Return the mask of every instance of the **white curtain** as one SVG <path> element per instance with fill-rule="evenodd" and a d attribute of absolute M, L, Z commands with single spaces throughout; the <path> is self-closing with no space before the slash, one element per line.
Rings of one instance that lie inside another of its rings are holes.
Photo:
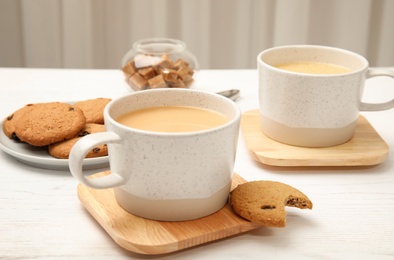
<path fill-rule="evenodd" d="M 326 45 L 344 48 L 354 51 L 366 57 L 372 66 L 394 66 L 394 1 L 390 0 L 33 0 L 0 0 L 0 66 L 5 67 L 101 68 L 119 68 L 122 56 L 131 47 L 133 42 L 142 38 L 165 37 L 183 40 L 198 59 L 202 69 L 239 69 L 256 68 L 256 57 L 259 52 L 269 47 L 290 44 L 313 44 Z"/>

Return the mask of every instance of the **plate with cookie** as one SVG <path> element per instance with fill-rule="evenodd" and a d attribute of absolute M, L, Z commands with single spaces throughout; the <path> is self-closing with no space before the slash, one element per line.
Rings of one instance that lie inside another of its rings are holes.
<path fill-rule="evenodd" d="M 32 166 L 41 168 L 59 170 L 68 170 L 68 159 L 69 153 L 73 145 L 82 137 L 89 134 L 105 131 L 103 112 L 105 105 L 111 101 L 107 98 L 97 98 L 95 99 L 84 100 L 73 103 L 57 102 L 50 102 L 30 104 L 24 106 L 15 111 L 4 119 L 1 124 L 2 131 L 0 131 L 0 149 L 7 153 L 19 161 Z M 107 146 L 104 144 L 93 148 L 87 155 L 84 161 L 84 169 L 93 169 L 107 167 L 109 163 Z"/>

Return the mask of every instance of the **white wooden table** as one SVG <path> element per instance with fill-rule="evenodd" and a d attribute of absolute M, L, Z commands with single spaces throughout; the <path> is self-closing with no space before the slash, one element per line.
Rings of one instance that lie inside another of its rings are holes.
<path fill-rule="evenodd" d="M 166 255 L 156 256 L 146 256 L 126 251 L 117 245 L 85 209 L 77 198 L 76 181 L 69 172 L 37 168 L 21 163 L 4 152 L 0 152 L 0 259 L 88 259 L 150 259 L 154 258 L 169 259 L 394 259 L 394 109 L 382 112 L 371 112 L 363 114 L 390 147 L 388 158 L 381 164 L 369 167 L 308 167 L 288 168 L 268 166 L 254 161 L 250 156 L 241 132 L 235 168 L 235 172 L 248 180 L 275 180 L 289 184 L 303 191 L 314 203 L 313 211 L 288 208 L 287 228 L 260 228 L 240 235 Z M 4 118 L 18 108 L 28 103 L 52 101 L 72 101 L 100 97 L 114 98 L 127 93 L 121 72 L 116 70 L 11 69 L 0 68 L 0 118 Z M 198 72 L 195 88 L 214 91 L 236 88 L 241 89 L 241 97 L 237 102 L 243 111 L 258 109 L 257 70 L 203 70 Z M 394 96 L 394 81 L 386 78 L 368 80 L 365 101 L 373 102 L 386 101 Z M 96 172 L 104 170 L 90 170 Z"/>

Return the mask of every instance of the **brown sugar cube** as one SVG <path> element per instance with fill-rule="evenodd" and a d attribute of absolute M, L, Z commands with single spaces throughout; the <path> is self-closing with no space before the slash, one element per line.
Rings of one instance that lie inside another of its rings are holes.
<path fill-rule="evenodd" d="M 163 75 L 158 75 L 148 80 L 148 83 L 149 85 L 152 89 L 157 88 L 166 88 L 167 86 L 166 82 L 164 80 Z"/>
<path fill-rule="evenodd" d="M 189 68 L 187 67 L 182 67 L 177 70 L 179 76 L 182 80 L 187 81 L 190 76 L 191 78 L 191 75 L 189 73 Z"/>
<path fill-rule="evenodd" d="M 130 76 L 129 82 L 136 88 L 140 90 L 145 89 L 148 84 L 147 80 L 142 76 L 138 73 L 135 73 L 131 78 Z"/>
<path fill-rule="evenodd" d="M 189 67 L 189 63 L 188 62 L 181 58 L 180 58 L 175 62 L 174 66 L 177 70 L 178 69 L 182 67 Z"/>
<path fill-rule="evenodd" d="M 177 83 L 178 78 L 178 74 L 175 70 L 171 70 L 167 69 L 165 70 L 163 70 L 162 73 L 163 77 L 166 82 L 173 83 Z"/>
<path fill-rule="evenodd" d="M 151 67 L 147 67 L 145 68 L 139 69 L 138 72 L 143 78 L 147 80 L 154 77 L 155 75 L 156 77 L 156 74 L 153 68 Z"/>
<path fill-rule="evenodd" d="M 159 66 L 157 65 L 153 65 L 155 66 L 151 66 L 154 71 L 155 71 L 155 75 L 157 75 L 161 74 L 163 69 Z"/>
<path fill-rule="evenodd" d="M 177 82 L 175 83 L 171 83 L 170 86 L 174 88 L 186 88 L 186 86 L 184 82 L 180 79 L 178 78 Z"/>
<path fill-rule="evenodd" d="M 192 76 L 189 75 L 189 76 L 184 79 L 183 81 L 186 87 L 187 86 L 193 81 L 193 80 Z"/>
<path fill-rule="evenodd" d="M 136 73 L 136 69 L 133 61 L 131 61 L 129 62 L 125 64 L 127 65 L 123 66 L 122 70 L 127 77 L 131 77 L 132 76 Z"/>
<path fill-rule="evenodd" d="M 152 67 L 154 70 L 157 76 L 158 75 L 163 74 L 164 71 L 170 70 L 169 68 L 165 68 L 160 66 L 152 66 Z"/>
<path fill-rule="evenodd" d="M 161 60 L 157 65 L 161 68 L 173 69 L 174 67 L 174 62 L 167 57 L 169 56 L 162 55 L 162 59 Z"/>
<path fill-rule="evenodd" d="M 194 70 L 192 68 L 188 68 L 188 72 L 190 76 L 193 76 L 194 74 Z"/>

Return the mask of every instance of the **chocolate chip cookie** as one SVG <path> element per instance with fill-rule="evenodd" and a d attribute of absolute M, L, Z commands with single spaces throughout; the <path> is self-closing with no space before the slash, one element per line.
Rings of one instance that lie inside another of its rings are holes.
<path fill-rule="evenodd" d="M 3 123 L 3 130 L 6 136 L 7 136 L 12 139 L 19 141 L 19 138 L 16 136 L 15 131 L 16 123 L 23 114 L 27 113 L 33 108 L 33 104 L 29 104 L 17 110 L 6 118 Z"/>
<path fill-rule="evenodd" d="M 108 98 L 97 98 L 95 99 L 91 99 L 77 102 L 74 105 L 82 110 L 85 116 L 86 120 L 87 123 L 91 123 L 104 124 L 104 117 L 103 113 L 105 106 L 112 100 Z"/>
<path fill-rule="evenodd" d="M 265 226 L 274 227 L 284 227 L 286 224 L 286 215 L 285 206 L 296 207 L 302 209 L 312 209 L 312 203 L 307 196 L 300 191 L 286 184 L 272 181 L 252 181 L 237 186 L 231 193 L 230 198 L 231 204 L 235 212 L 242 217 L 253 222 L 259 223 Z"/>
<path fill-rule="evenodd" d="M 60 142 L 49 145 L 48 150 L 50 155 L 56 158 L 63 159 L 68 159 L 71 150 L 74 144 L 81 138 L 86 135 L 94 133 L 103 132 L 105 131 L 105 126 L 101 124 L 87 123 L 84 127 L 74 138 Z M 103 144 L 93 148 L 86 156 L 86 158 L 90 158 L 104 156 L 108 155 L 107 145 Z"/>
<path fill-rule="evenodd" d="M 15 135 L 22 141 L 35 146 L 46 146 L 50 144 L 73 138 L 84 126 L 86 121 L 83 111 L 76 107 L 66 103 L 56 102 L 50 102 L 48 103 L 42 103 L 33 105 L 29 112 L 30 113 L 25 113 L 16 121 L 15 130 Z"/>

